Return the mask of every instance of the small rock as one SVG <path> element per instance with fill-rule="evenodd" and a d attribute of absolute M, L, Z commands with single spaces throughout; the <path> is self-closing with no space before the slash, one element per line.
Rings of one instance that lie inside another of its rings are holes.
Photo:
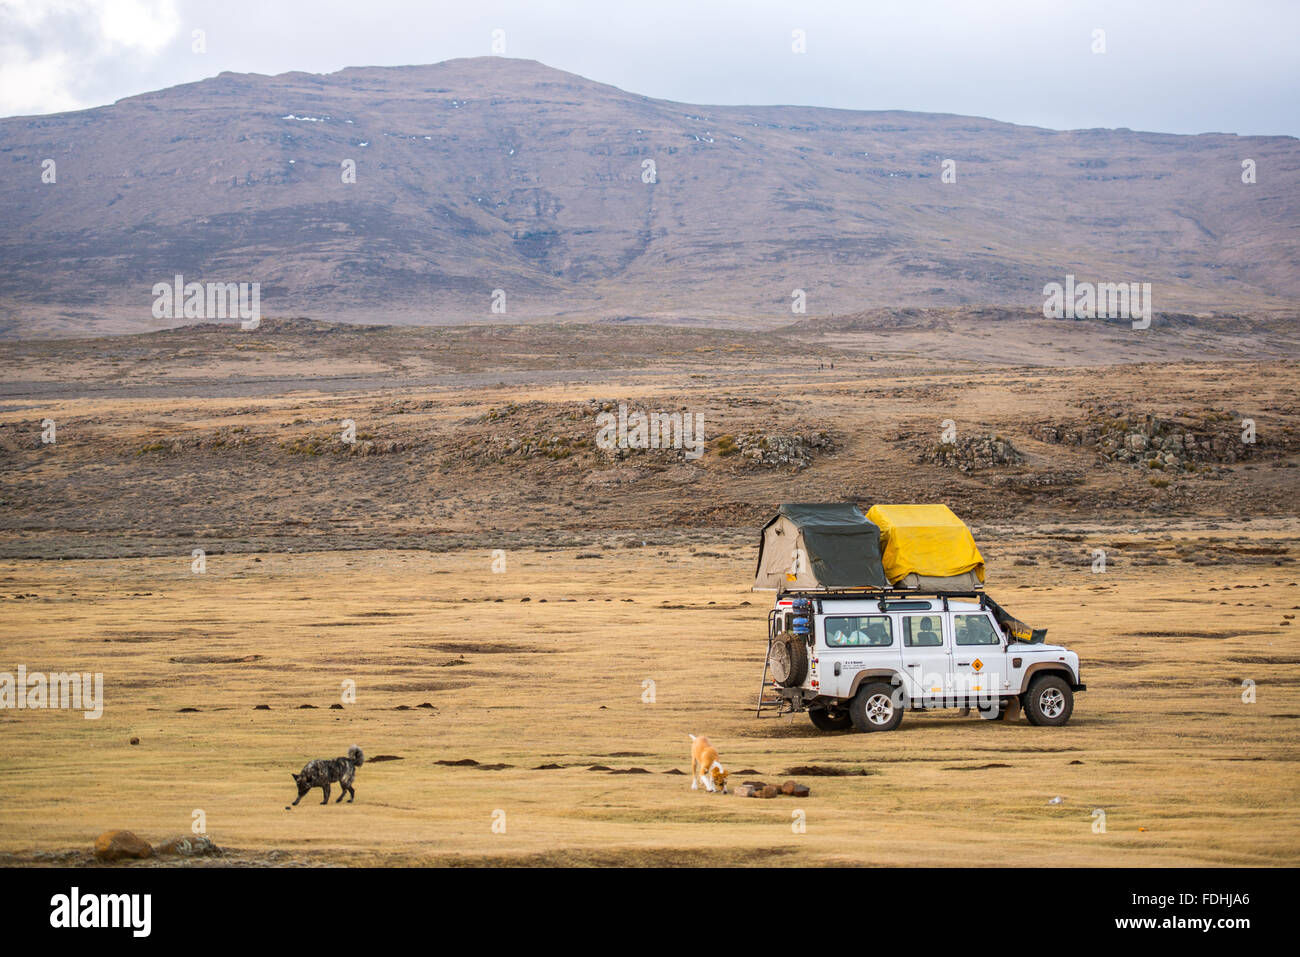
<path fill-rule="evenodd" d="M 129 740 L 129 744 L 133 746 L 139 745 L 140 741 L 139 737 L 132 736 Z"/>
<path fill-rule="evenodd" d="M 182 836 L 167 840 L 155 848 L 155 853 L 159 855 L 198 856 L 216 856 L 221 854 L 220 850 L 205 834 L 193 837 Z"/>
<path fill-rule="evenodd" d="M 144 859 L 153 856 L 154 851 L 150 844 L 128 830 L 110 830 L 99 835 L 94 844 L 94 856 L 101 861 L 115 861 L 125 859 Z"/>

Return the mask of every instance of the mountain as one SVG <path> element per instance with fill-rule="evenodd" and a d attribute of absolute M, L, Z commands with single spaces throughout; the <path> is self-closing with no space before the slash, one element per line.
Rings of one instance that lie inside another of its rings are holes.
<path fill-rule="evenodd" d="M 952 115 L 774 106 L 692 106 L 636 95 L 529 61 L 479 57 L 426 66 L 345 69 L 333 74 L 230 74 L 72 113 L 0 120 L 0 330 L 9 335 L 140 330 L 176 324 L 151 316 L 155 282 L 260 282 L 262 314 L 367 322 L 454 322 L 492 319 L 493 290 L 505 290 L 506 319 L 567 318 L 743 319 L 770 325 L 790 322 L 793 290 L 804 289 L 809 317 L 877 308 L 1001 304 L 1040 308 L 1045 283 L 1065 281 L 1150 282 L 1156 311 L 1278 310 L 1300 301 L 1300 142 L 1291 137 L 1181 136 L 1118 130 L 1053 131 Z M 1242 161 L 1254 160 L 1257 183 L 1242 183 Z M 955 160 L 956 182 L 942 181 L 945 159 Z M 54 160 L 55 183 L 40 180 L 46 159 Z M 346 160 L 355 162 L 355 183 L 343 183 Z"/>

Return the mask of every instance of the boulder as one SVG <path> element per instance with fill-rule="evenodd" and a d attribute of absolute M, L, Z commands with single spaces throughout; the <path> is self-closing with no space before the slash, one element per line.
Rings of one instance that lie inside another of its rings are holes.
<path fill-rule="evenodd" d="M 150 844 L 128 830 L 111 830 L 103 833 L 95 840 L 94 855 L 100 861 L 116 861 L 124 859 L 144 859 L 153 856 L 154 851 Z"/>
<path fill-rule="evenodd" d="M 155 849 L 156 855 L 199 856 L 219 856 L 222 852 L 205 834 L 196 836 L 183 836 L 172 838 L 158 845 Z"/>

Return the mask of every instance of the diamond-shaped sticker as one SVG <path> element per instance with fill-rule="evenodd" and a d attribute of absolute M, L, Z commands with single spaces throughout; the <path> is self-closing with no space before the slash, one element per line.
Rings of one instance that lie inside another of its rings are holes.
<path fill-rule="evenodd" d="M 977 658 L 972 663 L 973 670 L 978 673 L 982 669 L 983 665 L 983 661 Z"/>

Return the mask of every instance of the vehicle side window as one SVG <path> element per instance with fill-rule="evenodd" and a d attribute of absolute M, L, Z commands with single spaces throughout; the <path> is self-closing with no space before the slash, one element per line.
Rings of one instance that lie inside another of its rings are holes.
<path fill-rule="evenodd" d="M 980 614 L 955 614 L 954 619 L 955 644 L 960 645 L 997 645 L 1001 643 L 1000 638 L 986 615 Z"/>
<path fill-rule="evenodd" d="M 937 613 L 932 615 L 914 615 L 905 617 L 905 642 L 908 647 L 926 647 L 943 646 L 941 619 Z"/>
<path fill-rule="evenodd" d="M 825 618 L 825 638 L 828 647 L 888 647 L 894 644 L 890 619 L 886 616 L 842 616 Z"/>

